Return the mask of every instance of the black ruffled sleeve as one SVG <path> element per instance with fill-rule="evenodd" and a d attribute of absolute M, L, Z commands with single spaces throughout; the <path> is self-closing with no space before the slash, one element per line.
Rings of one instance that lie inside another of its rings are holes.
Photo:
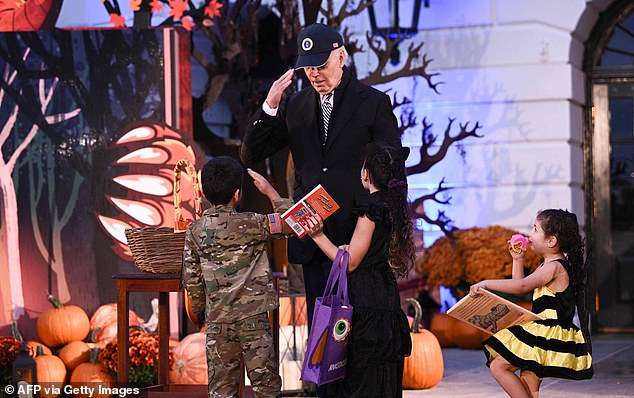
<path fill-rule="evenodd" d="M 378 190 L 377 192 L 370 194 L 367 203 L 356 205 L 351 211 L 352 215 L 359 217 L 364 215 L 374 222 L 384 222 L 389 220 L 389 211 L 387 203 L 385 199 L 385 194 Z"/>

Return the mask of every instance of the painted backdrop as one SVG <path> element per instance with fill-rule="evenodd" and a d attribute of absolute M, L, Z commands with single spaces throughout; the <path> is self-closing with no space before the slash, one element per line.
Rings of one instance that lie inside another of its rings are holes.
<path fill-rule="evenodd" d="M 191 108 L 188 41 L 179 40 L 174 30 L 158 30 L 42 31 L 31 33 L 4 33 L 0 35 L 0 137 L 0 335 L 7 335 L 9 321 L 16 320 L 27 338 L 33 337 L 35 319 L 50 306 L 46 299 L 48 292 L 59 296 L 62 302 L 80 305 L 90 314 L 102 303 L 115 301 L 116 295 L 112 274 L 134 270 L 122 231 L 128 227 L 173 225 L 172 202 L 172 168 L 182 157 L 200 163 L 202 158 L 194 149 L 191 137 L 191 115 L 186 110 Z M 192 193 L 184 186 L 183 196 L 186 201 Z"/>

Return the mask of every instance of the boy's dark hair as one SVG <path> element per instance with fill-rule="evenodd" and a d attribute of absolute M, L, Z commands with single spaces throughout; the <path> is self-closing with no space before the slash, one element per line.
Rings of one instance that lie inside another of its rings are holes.
<path fill-rule="evenodd" d="M 209 160 L 203 167 L 201 173 L 201 183 L 203 192 L 207 200 L 214 205 L 225 204 L 230 202 L 234 193 L 237 189 L 241 189 L 244 169 L 240 162 L 233 158 L 226 156 L 222 156 Z"/>

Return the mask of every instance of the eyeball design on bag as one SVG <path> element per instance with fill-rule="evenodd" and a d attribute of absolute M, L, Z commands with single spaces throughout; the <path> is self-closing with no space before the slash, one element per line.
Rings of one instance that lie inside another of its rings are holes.
<path fill-rule="evenodd" d="M 338 342 L 344 341 L 347 337 L 351 329 L 350 320 L 343 318 L 337 320 L 333 327 L 332 335 L 334 340 Z"/>

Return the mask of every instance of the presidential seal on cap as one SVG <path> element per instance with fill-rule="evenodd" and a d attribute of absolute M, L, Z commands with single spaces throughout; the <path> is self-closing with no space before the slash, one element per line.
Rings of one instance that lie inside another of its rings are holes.
<path fill-rule="evenodd" d="M 327 61 L 331 51 L 339 48 L 343 46 L 343 40 L 340 34 L 335 30 L 324 24 L 316 23 L 306 27 L 299 33 L 298 42 L 298 57 L 296 62 L 295 69 L 306 67 L 319 67 L 324 65 Z"/>

